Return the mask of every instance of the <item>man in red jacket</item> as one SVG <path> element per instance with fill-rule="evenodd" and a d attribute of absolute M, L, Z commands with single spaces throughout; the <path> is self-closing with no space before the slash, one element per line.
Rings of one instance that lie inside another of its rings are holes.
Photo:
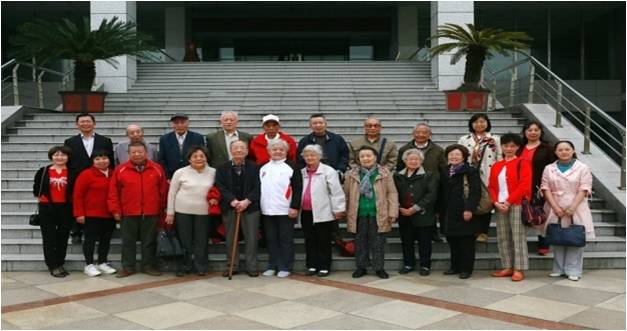
<path fill-rule="evenodd" d="M 287 160 L 296 161 L 297 145 L 294 139 L 286 133 L 280 131 L 281 127 L 279 117 L 272 114 L 270 114 L 263 117 L 262 122 L 262 127 L 264 131 L 251 140 L 249 150 L 249 157 L 256 162 L 256 164 L 260 166 L 268 162 L 270 158 L 267 148 L 269 140 L 281 139 L 287 142 L 289 147 L 287 155 Z"/>
<path fill-rule="evenodd" d="M 166 208 L 168 188 L 165 174 L 161 166 L 157 163 L 147 159 L 146 147 L 143 142 L 133 142 L 128 146 L 129 156 L 129 161 L 118 166 L 114 171 L 109 188 L 108 203 L 108 209 L 117 221 L 121 221 L 122 243 L 122 270 L 118 272 L 117 277 L 125 277 L 135 273 L 136 255 L 136 240 L 141 240 L 142 258 L 142 268 L 144 273 L 154 276 L 160 276 L 160 272 L 156 270 L 156 228 L 160 214 Z"/>

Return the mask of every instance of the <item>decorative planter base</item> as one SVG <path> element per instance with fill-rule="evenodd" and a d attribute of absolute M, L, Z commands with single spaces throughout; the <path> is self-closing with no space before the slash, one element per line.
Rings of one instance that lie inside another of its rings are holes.
<path fill-rule="evenodd" d="M 108 92 L 92 91 L 64 91 L 58 93 L 61 95 L 63 103 L 63 112 L 82 113 L 99 113 L 104 111 L 105 97 Z"/>
<path fill-rule="evenodd" d="M 449 90 L 445 91 L 447 102 L 447 111 L 486 111 L 488 102 L 489 91 L 468 91 Z"/>

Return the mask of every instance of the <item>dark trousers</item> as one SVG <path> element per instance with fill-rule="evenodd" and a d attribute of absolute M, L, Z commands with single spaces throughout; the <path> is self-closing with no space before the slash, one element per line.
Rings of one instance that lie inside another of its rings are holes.
<path fill-rule="evenodd" d="M 122 255 L 121 259 L 123 268 L 128 271 L 134 271 L 136 263 L 136 241 L 141 240 L 142 268 L 154 269 L 156 266 L 156 227 L 159 216 L 129 216 L 123 218 L 121 223 L 122 241 Z"/>
<path fill-rule="evenodd" d="M 545 249 L 549 249 L 549 245 L 546 242 L 546 240 L 544 236 L 540 235 L 538 235 L 538 249 L 544 248 Z"/>
<path fill-rule="evenodd" d="M 177 234 L 184 251 L 184 256 L 177 260 L 177 270 L 191 271 L 193 266 L 197 272 L 202 273 L 208 272 L 209 263 L 208 258 L 209 215 L 195 215 L 191 214 L 175 213 L 175 222 Z"/>
<path fill-rule="evenodd" d="M 301 223 L 305 239 L 306 257 L 306 267 L 318 270 L 330 270 L 331 262 L 331 244 L 332 234 L 336 221 L 330 221 L 314 223 L 312 212 L 303 210 L 301 214 Z"/>
<path fill-rule="evenodd" d="M 489 233 L 490 223 L 492 215 L 492 213 L 487 213 L 489 214 L 479 215 L 474 215 L 472 221 L 476 223 L 477 224 L 477 228 L 478 234 L 482 233 L 487 234 Z"/>
<path fill-rule="evenodd" d="M 475 235 L 469 235 L 465 236 L 446 236 L 449 245 L 451 254 L 451 269 L 462 272 L 472 273 L 474 268 L 475 252 Z"/>
<path fill-rule="evenodd" d="M 60 267 L 64 265 L 67 249 L 70 230 L 74 221 L 72 214 L 72 208 L 70 204 L 39 204 L 40 226 L 42 235 L 44 256 L 45 262 L 47 266 L 50 270 Z"/>
<path fill-rule="evenodd" d="M 293 244 L 294 228 L 294 221 L 289 219 L 287 215 L 272 216 L 264 215 L 264 226 L 266 238 L 267 248 L 269 256 L 269 262 L 268 269 L 283 271 L 287 271 L 291 270 L 294 254 Z"/>
<path fill-rule="evenodd" d="M 80 238 L 83 234 L 84 229 L 84 225 L 76 222 L 73 222 L 71 229 L 71 236 Z"/>
<path fill-rule="evenodd" d="M 84 228 L 85 238 L 82 246 L 86 264 L 88 265 L 93 264 L 94 260 L 93 256 L 94 254 L 96 240 L 99 242 L 98 249 L 98 258 L 97 263 L 100 264 L 107 262 L 107 257 L 113 232 L 115 228 L 115 221 L 110 218 L 106 218 L 86 217 L 85 219 Z"/>
<path fill-rule="evenodd" d="M 240 223 L 240 230 L 244 237 L 245 243 L 246 272 L 254 272 L 258 271 L 258 243 L 257 236 L 259 228 L 259 221 L 260 215 L 259 211 L 247 211 L 241 214 Z M 235 229 L 235 216 L 236 214 L 233 209 L 229 208 L 228 210 L 223 210 L 223 223 L 225 227 L 225 232 L 227 253 L 227 263 L 230 263 Z M 237 249 L 234 264 L 234 271 L 239 271 L 239 252 Z M 242 240 L 241 235 L 238 240 L 238 242 Z"/>
<path fill-rule="evenodd" d="M 355 238 L 355 251 L 356 265 L 358 269 L 366 269 L 372 260 L 372 266 L 375 271 L 384 270 L 384 258 L 386 238 L 384 234 L 378 232 L 378 226 L 375 217 L 359 217 L 357 221 L 357 232 Z"/>
<path fill-rule="evenodd" d="M 415 248 L 414 243 L 418 240 L 418 249 L 420 261 L 420 267 L 431 268 L 432 243 L 431 242 L 434 231 L 434 227 L 421 227 L 413 226 L 411 218 L 401 216 L 399 219 L 399 230 L 401 239 L 403 255 L 403 260 L 404 266 L 414 268 L 416 263 L 415 254 Z"/>

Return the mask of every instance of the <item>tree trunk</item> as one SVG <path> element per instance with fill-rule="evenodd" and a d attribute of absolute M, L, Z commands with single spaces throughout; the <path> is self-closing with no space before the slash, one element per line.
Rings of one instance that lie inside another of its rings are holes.
<path fill-rule="evenodd" d="M 80 62 L 76 60 L 74 62 L 75 65 L 74 70 L 74 78 L 75 80 L 74 85 L 74 89 L 78 91 L 91 91 L 92 86 L 96 75 L 95 66 L 95 62 Z"/>
<path fill-rule="evenodd" d="M 466 64 L 464 78 L 464 85 L 469 88 L 475 89 L 479 89 L 480 85 L 482 70 L 486 55 L 486 50 L 483 48 L 471 48 L 466 55 Z"/>

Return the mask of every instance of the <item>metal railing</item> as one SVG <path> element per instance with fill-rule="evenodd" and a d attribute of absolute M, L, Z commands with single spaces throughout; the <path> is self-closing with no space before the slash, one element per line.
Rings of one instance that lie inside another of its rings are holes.
<path fill-rule="evenodd" d="M 2 65 L 2 90 L 1 97 L 2 105 L 22 105 L 43 108 L 56 108 L 61 102 L 57 92 L 64 91 L 73 88 L 73 70 L 62 72 L 38 66 L 31 63 L 24 63 L 13 59 Z"/>
<path fill-rule="evenodd" d="M 139 61 L 143 63 L 169 63 L 178 62 L 176 59 L 167 53 L 162 49 L 158 49 L 157 51 L 151 52 L 144 52 L 143 56 L 142 58 L 138 58 Z"/>
<path fill-rule="evenodd" d="M 496 69 L 488 63 L 484 66 L 483 77 L 483 85 L 491 90 L 491 101 L 490 108 L 495 109 L 498 103 L 511 107 L 518 104 L 527 103 L 545 103 L 551 105 L 555 110 L 554 127 L 562 127 L 562 116 L 567 118 L 584 134 L 583 149 L 583 154 L 591 154 L 590 146 L 592 141 L 598 146 L 613 160 L 620 165 L 621 171 L 618 189 L 625 190 L 626 182 L 626 156 L 625 127 L 589 100 L 532 56 L 525 56 L 520 61 L 516 58 L 521 56 L 514 53 L 512 63 L 500 69 Z"/>
<path fill-rule="evenodd" d="M 411 55 L 406 58 L 402 58 L 401 55 L 400 50 L 397 54 L 395 61 L 409 61 L 426 62 L 430 61 L 429 51 L 429 48 L 425 46 L 426 47 L 418 47 Z"/>

